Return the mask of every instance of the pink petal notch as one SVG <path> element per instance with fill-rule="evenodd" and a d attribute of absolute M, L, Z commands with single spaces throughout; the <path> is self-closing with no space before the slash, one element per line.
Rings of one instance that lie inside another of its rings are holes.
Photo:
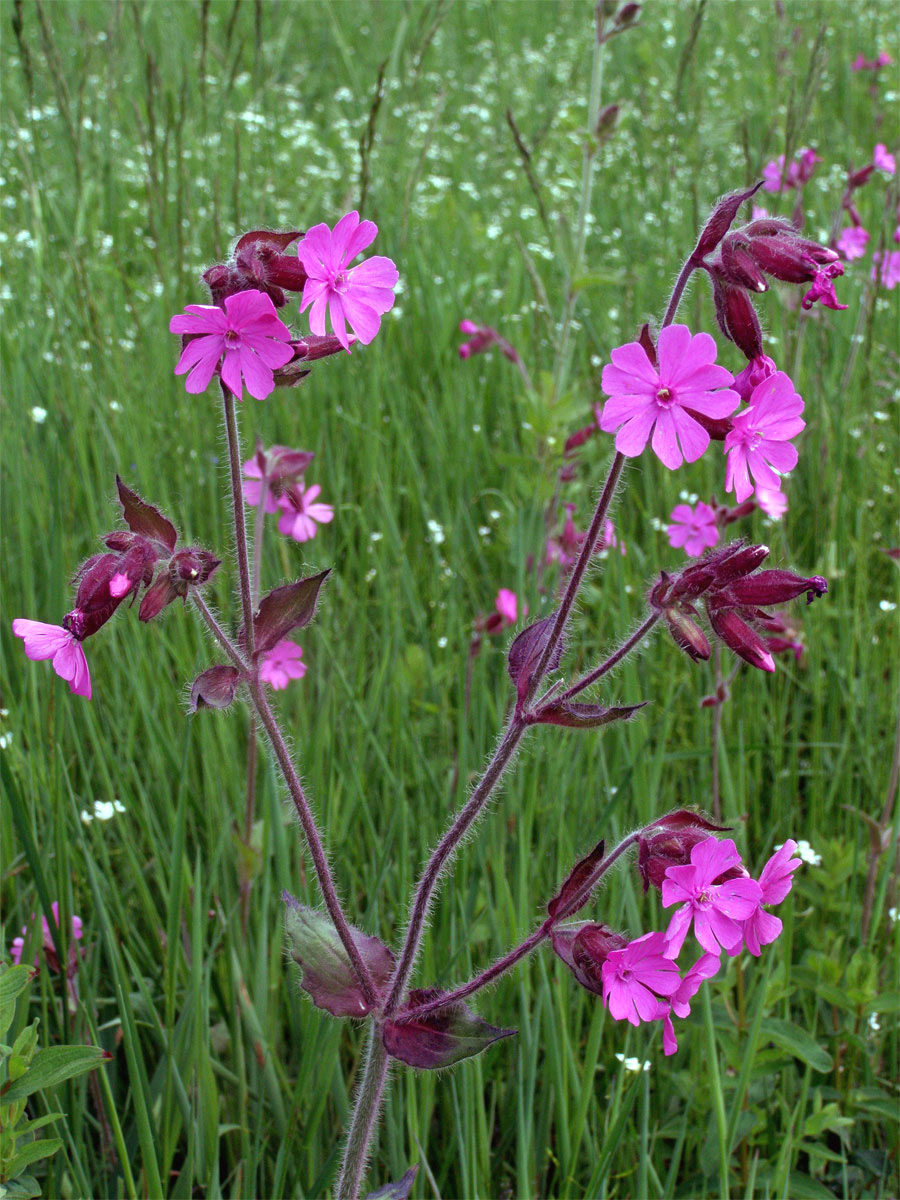
<path fill-rule="evenodd" d="M 379 331 L 382 315 L 392 308 L 399 274 L 392 260 L 383 256 L 374 256 L 352 268 L 349 263 L 371 244 L 377 234 L 377 226 L 371 221 L 360 221 L 358 212 L 354 211 L 345 215 L 331 231 L 324 222 L 310 229 L 297 248 L 298 257 L 307 276 L 300 305 L 301 314 L 310 308 L 310 329 L 314 335 L 326 335 L 325 319 L 327 311 L 335 335 L 345 350 L 350 351 L 351 337 L 347 331 L 348 324 L 354 338 L 364 345 L 370 344 Z"/>

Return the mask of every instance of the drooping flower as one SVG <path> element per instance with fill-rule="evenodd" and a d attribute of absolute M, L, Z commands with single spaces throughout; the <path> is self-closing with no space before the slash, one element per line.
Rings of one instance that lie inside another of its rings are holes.
<path fill-rule="evenodd" d="M 256 290 L 249 290 L 224 297 L 224 310 L 216 306 L 187 305 L 185 312 L 172 318 L 169 327 L 171 333 L 194 336 L 185 344 L 174 373 L 179 375 L 189 372 L 185 386 L 188 393 L 197 394 L 204 391 L 217 371 L 230 391 L 239 399 L 243 397 L 242 382 L 256 399 L 265 399 L 274 388 L 273 370 L 286 364 L 293 356 L 289 329 L 277 316 L 274 305 L 267 294 Z"/>
<path fill-rule="evenodd" d="M 59 961 L 47 918 L 42 915 L 42 950 L 52 970 L 59 971 Z M 28 925 L 22 927 L 21 936 L 13 939 L 10 949 L 11 958 L 14 964 L 20 964 L 28 931 Z M 80 917 L 73 914 L 71 918 L 70 940 L 74 942 L 83 938 L 83 923 Z M 50 906 L 58 929 L 60 926 L 60 918 L 59 903 L 55 900 Z M 70 948 L 70 957 L 77 961 L 77 952 L 73 944 Z M 40 967 L 40 958 L 36 955 L 34 961 L 36 967 Z M 36 918 L 32 912 L 32 921 Z"/>
<path fill-rule="evenodd" d="M 861 226 L 850 226 L 843 229 L 837 240 L 836 247 L 841 256 L 849 262 L 864 256 L 867 244 L 870 239 L 868 231 Z"/>
<path fill-rule="evenodd" d="M 748 877 L 733 876 L 735 869 L 741 869 L 741 858 L 732 839 L 719 840 L 712 837 L 692 848 L 690 865 L 668 867 L 662 887 L 662 907 L 678 906 L 672 917 L 665 935 L 665 956 L 676 959 L 692 924 L 695 936 L 704 950 L 717 956 L 723 948 L 729 954 L 737 953 L 742 944 L 742 922 L 752 916 L 758 906 L 761 895 L 760 884 Z"/>
<path fill-rule="evenodd" d="M 758 881 L 762 895 L 758 907 L 743 923 L 743 939 L 748 951 L 757 958 L 760 954 L 762 945 L 771 944 L 780 934 L 783 925 L 780 919 L 765 911 L 763 905 L 780 904 L 792 889 L 793 873 L 801 864 L 801 857 L 793 857 L 798 848 L 797 843 L 789 839 L 772 856 L 765 864 Z"/>
<path fill-rule="evenodd" d="M 882 142 L 875 145 L 873 155 L 873 165 L 879 170 L 884 171 L 890 178 L 896 173 L 896 159 Z"/>
<path fill-rule="evenodd" d="M 247 481 L 242 484 L 243 497 L 247 504 L 255 507 L 259 505 L 263 490 L 265 486 L 265 500 L 264 511 L 271 514 L 278 511 L 277 499 L 290 485 L 299 481 L 315 456 L 313 452 L 297 451 L 283 445 L 274 445 L 265 450 L 259 444 L 255 455 L 243 463 L 243 473 Z"/>
<path fill-rule="evenodd" d="M 378 333 L 382 316 L 394 304 L 394 290 L 399 278 L 396 266 L 388 257 L 375 256 L 352 268 L 348 265 L 372 243 L 378 232 L 376 224 L 368 220 L 360 221 L 358 212 L 352 211 L 341 218 L 332 231 L 324 222 L 310 229 L 298 246 L 298 256 L 307 274 L 300 309 L 301 314 L 310 307 L 310 329 L 319 336 L 326 334 L 325 317 L 327 309 L 334 333 L 349 353 L 350 347 L 347 324 L 362 344 L 368 345 Z"/>
<path fill-rule="evenodd" d="M 13 633 L 24 640 L 26 656 L 33 661 L 51 659 L 53 669 L 57 675 L 69 683 L 70 691 L 91 699 L 91 684 L 87 662 L 79 639 L 70 631 L 62 627 L 17 617 L 12 623 Z"/>
<path fill-rule="evenodd" d="M 710 435 L 692 415 L 692 410 L 706 417 L 719 418 L 729 416 L 739 404 L 739 395 L 729 387 L 731 376 L 724 367 L 715 364 L 716 343 L 707 333 L 692 334 L 686 325 L 670 325 L 660 332 L 657 349 L 658 366 L 652 363 L 641 342 L 628 343 L 611 351 L 612 363 L 605 366 L 602 375 L 602 388 L 610 397 L 603 407 L 600 424 L 605 432 L 617 430 L 616 449 L 630 458 L 643 452 L 649 438 L 654 452 L 669 469 L 677 469 L 684 460 L 695 462 L 709 446 Z"/>
<path fill-rule="evenodd" d="M 692 557 L 700 556 L 706 549 L 715 545 L 720 540 L 715 511 L 702 501 L 698 501 L 696 507 L 692 508 L 686 504 L 677 505 L 670 515 L 670 520 L 674 523 L 666 527 L 670 545 L 676 548 L 683 548 L 686 554 Z"/>
<path fill-rule="evenodd" d="M 871 279 L 879 281 L 887 290 L 893 290 L 900 281 L 900 251 L 891 251 L 883 253 L 879 251 L 873 255 L 873 266 L 871 272 Z"/>
<path fill-rule="evenodd" d="M 843 265 L 839 262 L 834 262 L 826 265 L 817 273 L 812 281 L 812 286 L 804 295 L 801 301 L 803 309 L 808 310 L 818 301 L 825 307 L 837 311 L 846 310 L 850 306 L 839 304 L 834 287 L 834 278 L 843 274 Z"/>
<path fill-rule="evenodd" d="M 601 968 L 604 1001 L 612 1017 L 617 1020 L 623 1019 L 637 1027 L 641 1022 L 662 1019 L 668 1008 L 661 998 L 668 998 L 677 992 L 682 982 L 677 966 L 667 952 L 666 935 L 660 932 L 651 932 L 631 942 L 621 950 L 613 950 L 607 956 Z"/>
<path fill-rule="evenodd" d="M 292 679 L 301 679 L 305 674 L 308 668 L 302 661 L 302 648 L 290 639 L 283 639 L 262 656 L 259 672 L 259 679 L 279 691 L 286 688 Z"/>
<path fill-rule="evenodd" d="M 756 485 L 775 490 L 780 490 L 780 475 L 792 471 L 798 460 L 797 450 L 789 441 L 806 427 L 800 415 L 804 406 L 801 397 L 795 393 L 793 383 L 784 372 L 778 372 L 753 389 L 749 407 L 732 419 L 732 428 L 725 438 L 724 449 L 727 456 L 726 491 L 734 490 L 739 503 L 748 498 L 754 490 L 750 480 L 751 473 Z"/>

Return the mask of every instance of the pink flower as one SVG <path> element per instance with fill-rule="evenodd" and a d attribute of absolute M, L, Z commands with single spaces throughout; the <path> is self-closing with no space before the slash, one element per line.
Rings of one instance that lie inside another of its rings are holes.
<path fill-rule="evenodd" d="M 789 507 L 787 497 L 781 490 L 762 487 L 758 486 L 755 491 L 756 499 L 761 510 L 772 520 L 780 520 Z"/>
<path fill-rule="evenodd" d="M 801 859 L 793 857 L 798 844 L 789 838 L 775 853 L 765 865 L 758 881 L 761 891 L 761 899 L 755 912 L 743 922 L 743 936 L 746 947 L 751 954 L 758 957 L 762 946 L 772 943 L 780 934 L 783 925 L 780 919 L 764 911 L 762 905 L 780 904 L 792 889 L 793 873 L 801 864 Z"/>
<path fill-rule="evenodd" d="M 360 221 L 358 212 L 354 211 L 343 216 L 332 231 L 323 223 L 310 228 L 298 246 L 298 256 L 308 276 L 303 290 L 300 313 L 310 307 L 310 327 L 313 334 L 325 335 L 325 315 L 327 307 L 334 333 L 349 353 L 350 343 L 346 327 L 348 323 L 359 341 L 368 346 L 379 331 L 381 315 L 388 311 L 394 303 L 394 288 L 400 278 L 395 264 L 388 257 L 376 256 L 350 269 L 349 265 L 377 236 L 377 226 L 371 221 Z"/>
<path fill-rule="evenodd" d="M 680 904 L 673 915 L 665 935 L 667 957 L 677 959 L 692 922 L 697 940 L 708 953 L 719 955 L 721 948 L 732 955 L 740 949 L 743 937 L 741 923 L 753 915 L 760 902 L 761 890 L 757 882 L 747 877 L 732 877 L 733 868 L 740 868 L 741 859 L 731 838 L 720 841 L 711 837 L 691 848 L 691 864 L 667 868 L 662 887 L 662 902 L 664 907 Z"/>
<path fill-rule="evenodd" d="M 255 455 L 243 463 L 243 474 L 248 481 L 242 482 L 242 495 L 248 506 L 257 507 L 261 501 L 263 472 Z M 264 512 L 272 514 L 278 511 L 278 504 L 271 488 L 266 485 Z"/>
<path fill-rule="evenodd" d="M 753 221 L 769 218 L 770 215 L 767 209 L 761 206 L 752 203 L 751 210 L 751 217 Z"/>
<path fill-rule="evenodd" d="M 120 599 L 125 596 L 132 587 L 132 582 L 127 575 L 117 571 L 110 580 L 109 585 L 109 592 L 112 597 L 116 599 Z"/>
<path fill-rule="evenodd" d="M 278 505 L 284 512 L 278 523 L 278 531 L 300 542 L 304 542 L 315 537 L 317 533 L 317 523 L 329 523 L 333 520 L 334 512 L 332 505 L 315 502 L 322 489 L 318 484 L 306 489 L 298 485 L 289 489 L 286 494 L 278 499 Z"/>
<path fill-rule="evenodd" d="M 724 368 L 715 364 L 716 345 L 712 337 L 704 332 L 693 336 L 686 325 L 671 325 L 661 331 L 657 348 L 658 366 L 653 365 L 640 342 L 630 343 L 612 350 L 612 363 L 605 366 L 602 375 L 603 390 L 611 397 L 603 407 L 600 424 L 604 431 L 611 432 L 622 426 L 616 437 L 616 450 L 630 458 L 643 452 L 649 438 L 654 452 L 669 469 L 676 469 L 686 460 L 693 463 L 701 456 L 709 444 L 709 434 L 691 414 L 692 410 L 704 416 L 716 418 L 730 415 L 739 403 L 738 394 L 726 386 L 732 378 Z"/>
<path fill-rule="evenodd" d="M 780 486 L 779 473 L 788 473 L 796 466 L 798 455 L 795 447 L 789 443 L 806 425 L 800 416 L 804 406 L 789 377 L 783 372 L 778 372 L 755 388 L 751 396 L 750 407 L 733 418 L 731 431 L 725 436 L 724 449 L 727 455 L 726 490 L 734 490 L 738 503 L 742 502 L 752 494 L 751 472 L 756 485 L 778 491 Z"/>
<path fill-rule="evenodd" d="M 862 226 L 850 226 L 843 229 L 836 243 L 836 247 L 841 256 L 848 261 L 863 257 L 870 235 Z"/>
<path fill-rule="evenodd" d="M 42 915 L 42 948 L 49 965 L 54 971 L 59 971 L 59 962 L 47 918 Z M 28 931 L 28 925 L 22 927 L 21 936 L 13 939 L 10 950 L 12 960 L 14 964 L 20 964 Z M 80 916 L 72 915 L 70 940 L 81 940 L 83 936 L 83 924 Z M 60 928 L 59 902 L 53 901 L 51 908 L 56 925 Z M 40 967 L 40 958 L 36 955 L 34 962 L 35 967 Z M 30 919 L 34 920 L 33 912 Z"/>
<path fill-rule="evenodd" d="M 683 1019 L 690 1015 L 690 1001 L 698 991 L 703 982 L 714 977 L 720 966 L 719 955 L 704 953 L 683 977 L 677 990 L 670 998 L 670 1007 L 663 1018 L 663 1046 L 665 1055 L 669 1056 L 677 1051 L 677 1043 L 671 1017 L 672 1013 Z"/>
<path fill-rule="evenodd" d="M 843 274 L 843 265 L 839 262 L 833 262 L 825 265 L 817 272 L 812 281 L 812 286 L 802 299 L 801 304 L 804 310 L 808 310 L 818 301 L 832 310 L 845 310 L 850 306 L 838 304 L 833 282 L 834 278 Z"/>
<path fill-rule="evenodd" d="M 274 388 L 273 369 L 283 366 L 293 357 L 289 329 L 277 316 L 273 303 L 267 294 L 253 289 L 227 296 L 224 301 L 224 311 L 217 306 L 187 305 L 185 313 L 172 318 L 169 327 L 171 333 L 194 336 L 185 344 L 175 371 L 176 376 L 190 372 L 186 381 L 186 390 L 193 394 L 204 392 L 215 372 L 220 371 L 222 381 L 238 399 L 242 399 L 242 379 L 250 394 L 262 401 Z"/>
<path fill-rule="evenodd" d="M 507 625 L 514 625 L 518 619 L 518 602 L 516 594 L 508 589 L 502 588 L 498 591 L 495 601 L 496 610 Z M 527 606 L 523 614 L 527 613 Z"/>
<path fill-rule="evenodd" d="M 890 291 L 900 283 L 900 251 L 876 252 L 873 256 L 873 267 L 870 276 L 872 280 L 880 279 L 881 284 Z"/>
<path fill-rule="evenodd" d="M 873 155 L 873 165 L 879 170 L 884 171 L 890 178 L 896 173 L 896 159 L 882 142 L 875 145 Z"/>
<path fill-rule="evenodd" d="M 610 951 L 602 965 L 603 998 L 612 1017 L 617 1020 L 624 1019 L 636 1027 L 643 1021 L 661 1019 L 668 1010 L 659 997 L 669 997 L 677 992 L 682 982 L 676 965 L 666 951 L 666 935 L 653 931 L 629 943 L 624 949 Z"/>
<path fill-rule="evenodd" d="M 670 545 L 676 548 L 684 548 L 686 554 L 693 557 L 701 555 L 706 549 L 715 545 L 719 539 L 715 510 L 700 500 L 694 510 L 687 504 L 676 505 L 669 517 L 674 522 L 666 528 Z"/>
<path fill-rule="evenodd" d="M 302 661 L 302 648 L 290 639 L 282 639 L 269 651 L 263 655 L 259 671 L 259 679 L 277 690 L 281 690 L 287 687 L 291 679 L 301 679 L 305 674 L 308 668 Z"/>
<path fill-rule="evenodd" d="M 51 659 L 53 668 L 57 675 L 69 683 L 70 691 L 90 699 L 92 694 L 88 665 L 80 642 L 71 632 L 61 627 L 18 617 L 11 623 L 14 634 L 24 640 L 26 656 L 33 661 Z"/>
<path fill-rule="evenodd" d="M 777 372 L 777 367 L 774 361 L 767 355 L 757 355 L 749 361 L 746 367 L 734 378 L 733 387 L 744 401 L 749 402 L 750 396 L 757 385 Z"/>

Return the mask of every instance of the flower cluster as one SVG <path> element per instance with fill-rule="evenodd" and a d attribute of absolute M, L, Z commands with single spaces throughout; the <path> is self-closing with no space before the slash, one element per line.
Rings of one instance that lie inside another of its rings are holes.
<path fill-rule="evenodd" d="M 60 972 L 60 963 L 47 918 L 43 915 L 41 919 L 42 933 L 42 951 L 47 963 L 54 972 Z M 77 965 L 78 953 L 74 943 L 83 938 L 83 923 L 81 917 L 72 914 L 70 927 L 69 972 L 73 972 Z M 24 952 L 25 940 L 28 936 L 28 925 L 22 927 L 20 936 L 13 939 L 10 949 L 13 964 L 20 964 Z M 54 901 L 51 905 L 54 922 L 60 928 L 60 911 L 58 902 Z M 35 967 L 40 967 L 40 957 L 36 955 L 34 961 Z M 32 912 L 31 921 L 35 921 L 35 916 Z"/>
<path fill-rule="evenodd" d="M 824 160 L 812 149 L 805 149 L 785 168 L 785 155 L 779 155 L 777 159 L 769 162 L 763 167 L 764 190 L 775 193 L 791 189 L 801 189 L 811 178 L 817 164 Z"/>
<path fill-rule="evenodd" d="M 782 902 L 792 888 L 793 873 L 801 864 L 795 841 L 786 841 L 767 862 L 757 880 L 750 877 L 732 840 L 708 836 L 704 822 L 691 823 L 663 818 L 638 836 L 638 866 L 646 891 L 651 885 L 661 891 L 663 908 L 676 908 L 665 931 L 650 932 L 630 941 L 605 926 L 591 923 L 554 929 L 552 936 L 554 949 L 585 988 L 600 995 L 613 1018 L 635 1024 L 662 1021 L 664 1054 L 673 1054 L 678 1046 L 671 1017 L 685 1018 L 690 1012 L 690 1002 L 704 981 L 714 978 L 720 968 L 722 952 L 732 958 L 746 948 L 755 957 L 779 936 L 783 923 L 766 908 Z M 702 953 L 682 972 L 677 963 L 691 929 Z"/>
<path fill-rule="evenodd" d="M 730 650 L 755 667 L 771 672 L 776 669 L 772 655 L 756 629 L 775 619 L 764 607 L 787 602 L 806 594 L 808 603 L 827 592 L 827 581 L 820 576 L 804 577 L 782 570 L 758 570 L 770 552 L 766 546 L 750 546 L 737 542 L 710 554 L 673 576 L 665 572 L 651 590 L 648 598 L 651 609 L 663 616 L 675 643 L 694 660 L 707 659 L 711 653 L 708 640 L 697 622 L 698 613 L 694 603 L 702 598 L 712 630 Z"/>

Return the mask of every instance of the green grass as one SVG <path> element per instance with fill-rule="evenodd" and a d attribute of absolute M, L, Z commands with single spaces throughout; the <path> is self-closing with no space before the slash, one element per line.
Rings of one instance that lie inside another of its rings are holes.
<path fill-rule="evenodd" d="M 892 4 L 769 3 L 647 3 L 641 25 L 607 47 L 601 103 L 621 103 L 622 119 L 598 166 L 569 387 L 552 410 L 528 397 L 502 357 L 458 361 L 456 324 L 464 316 L 500 326 L 539 381 L 551 372 L 578 195 L 593 12 L 590 3 L 37 3 L 3 1 L 3 365 L 2 898 L 5 943 L 55 898 L 86 925 L 74 1011 L 61 978 L 42 970 L 10 1034 L 39 1014 L 45 1044 L 96 1040 L 116 1056 L 105 1069 L 40 1098 L 35 1113 L 63 1109 L 63 1147 L 42 1176 L 45 1196 L 326 1196 L 332 1182 L 364 1031 L 334 1022 L 306 1001 L 285 955 L 280 890 L 317 904 L 314 878 L 270 758 L 262 755 L 249 931 L 241 935 L 239 885 L 246 713 L 186 715 L 186 686 L 218 653 L 180 605 L 146 628 L 126 611 L 87 645 L 96 698 L 88 705 L 23 653 L 8 624 L 17 614 L 56 622 L 70 606 L 69 577 L 116 520 L 114 473 L 167 512 L 186 539 L 229 550 L 221 419 L 213 396 L 190 398 L 176 378 L 169 316 L 203 297 L 196 277 L 243 229 L 329 223 L 360 200 L 360 143 L 384 63 L 365 209 L 403 278 L 397 307 L 370 348 L 321 364 L 302 388 L 241 406 L 242 436 L 316 450 L 309 477 L 337 507 L 335 521 L 303 548 L 268 531 L 264 577 L 270 584 L 333 565 L 319 620 L 302 638 L 308 676 L 278 697 L 351 919 L 396 946 L 417 872 L 493 745 L 509 699 L 501 638 L 475 660 L 471 708 L 463 703 L 471 621 L 505 585 L 544 607 L 525 560 L 538 552 L 561 441 L 588 418 L 610 350 L 659 313 L 708 205 L 786 147 L 816 146 L 825 160 L 805 195 L 807 230 L 827 241 L 848 161 L 866 163 L 875 140 L 898 146 L 896 75 L 883 74 L 877 100 L 848 65 L 859 52 L 900 54 Z M 754 519 L 741 530 L 771 544 L 774 560 L 830 578 L 829 595 L 801 614 L 809 647 L 804 666 L 783 659 L 774 678 L 743 670 L 722 716 L 722 809 L 753 868 L 787 837 L 806 838 L 820 855 L 783 906 L 784 936 L 759 959 L 730 962 L 681 1030 L 679 1055 L 664 1060 L 658 1031 L 615 1024 L 549 953 L 538 953 L 476 1002 L 486 1019 L 520 1033 L 440 1077 L 396 1071 L 370 1178 L 373 1188 L 421 1161 L 414 1197 L 721 1196 L 723 1168 L 733 1196 L 897 1195 L 897 975 L 896 802 L 888 816 L 868 931 L 862 929 L 871 819 L 881 820 L 889 787 L 897 715 L 897 570 L 881 549 L 897 544 L 897 291 L 870 296 L 867 260 L 850 266 L 837 291 L 851 310 L 803 318 L 778 288 L 760 299 L 771 352 L 791 373 L 808 407 L 788 516 L 777 527 Z M 544 729 L 533 736 L 436 904 L 415 981 L 451 986 L 527 935 L 570 864 L 602 835 L 610 840 L 677 805 L 710 805 L 710 668 L 691 664 L 662 636 L 607 684 L 604 701 L 652 701 L 635 721 L 597 736 Z M 648 457 L 630 467 L 615 519 L 629 554 L 611 556 L 586 588 L 572 662 L 586 665 L 638 621 L 646 580 L 679 560 L 659 526 L 683 492 L 722 495 L 716 449 L 675 476 Z M 619 872 L 587 913 L 637 934 L 664 919 L 633 871 Z M 606 437 L 589 443 L 566 493 L 584 523 L 611 447 Z M 897 183 L 878 178 L 858 195 L 865 226 L 890 244 Z M 530 147 L 548 221 L 545 228 L 503 114 L 509 107 Z M 694 327 L 714 328 L 707 288 L 695 286 L 681 312 Z M 239 618 L 230 561 L 211 589 L 226 620 Z M 117 798 L 127 811 L 85 825 L 80 810 Z M 648 1072 L 629 1072 L 615 1054 L 651 1062 Z M 738 370 L 739 355 L 722 341 L 721 361 Z"/>

